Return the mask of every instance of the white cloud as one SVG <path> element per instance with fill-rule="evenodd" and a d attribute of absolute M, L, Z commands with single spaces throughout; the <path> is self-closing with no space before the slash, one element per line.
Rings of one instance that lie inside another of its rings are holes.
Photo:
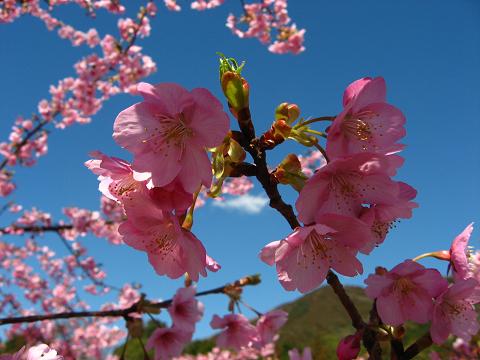
<path fill-rule="evenodd" d="M 257 214 L 261 212 L 269 202 L 268 198 L 262 195 L 253 195 L 247 194 L 240 196 L 234 197 L 224 200 L 214 201 L 212 205 L 219 207 L 238 211 L 243 212 L 249 214 Z"/>

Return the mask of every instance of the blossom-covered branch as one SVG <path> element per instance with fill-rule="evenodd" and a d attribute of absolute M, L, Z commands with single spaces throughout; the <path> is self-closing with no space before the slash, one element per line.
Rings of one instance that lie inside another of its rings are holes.
<path fill-rule="evenodd" d="M 128 318 L 131 314 L 140 313 L 150 313 L 160 309 L 167 308 L 172 304 L 173 299 L 170 299 L 159 302 L 150 302 L 143 297 L 128 308 L 121 309 L 98 311 L 67 312 L 41 315 L 34 315 L 21 317 L 1 318 L 0 321 L 0 325 L 14 324 L 19 323 L 28 323 L 40 321 L 76 318 L 95 317 L 119 317 Z M 260 277 L 257 275 L 251 275 L 240 279 L 228 284 L 208 290 L 196 293 L 195 297 L 199 297 L 214 294 L 224 294 L 229 293 L 232 289 L 239 288 L 246 286 L 254 286 L 260 283 Z"/>

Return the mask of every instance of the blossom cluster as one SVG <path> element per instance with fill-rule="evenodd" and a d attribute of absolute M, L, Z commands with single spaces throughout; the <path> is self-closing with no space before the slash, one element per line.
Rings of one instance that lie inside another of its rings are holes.
<path fill-rule="evenodd" d="M 26 316 L 38 314 L 39 312 L 50 313 L 78 310 L 83 311 L 88 309 L 89 305 L 82 299 L 80 288 L 83 285 L 85 291 L 97 296 L 106 295 L 112 288 L 104 283 L 105 273 L 92 257 L 84 257 L 85 249 L 75 242 L 70 246 L 73 252 L 59 257 L 48 245 L 41 245 L 31 236 L 24 244 L 16 245 L 9 242 L 0 241 L 0 260 L 1 268 L 0 277 L 1 291 L 0 312 L 6 316 Z M 48 343 L 67 359 L 76 359 L 84 357 L 95 359 L 103 359 L 104 349 L 115 345 L 125 337 L 125 332 L 114 325 L 112 320 L 107 318 L 87 319 L 75 319 L 71 318 L 59 323 L 52 321 L 46 321 L 30 324 L 15 323 L 4 333 L 9 338 L 21 337 L 28 345 L 44 341 Z M 118 291 L 118 304 L 106 304 L 104 308 L 129 306 L 140 297 L 138 293 L 132 286 L 126 285 Z"/>
<path fill-rule="evenodd" d="M 256 359 L 260 357 L 269 357 L 275 354 L 274 344 L 278 337 L 277 331 L 287 322 L 287 313 L 281 310 L 275 310 L 259 316 L 254 326 L 243 314 L 228 314 L 222 317 L 214 315 L 210 323 L 212 328 L 222 330 L 216 338 L 217 347 L 212 350 L 209 354 L 194 356 L 186 355 L 180 356 L 185 340 L 189 341 L 191 337 L 185 336 L 182 330 L 175 331 L 175 326 L 172 328 L 161 328 L 156 330 L 149 340 L 149 344 L 156 349 L 156 355 L 155 359 L 161 360 L 174 357 L 177 360 L 183 360 L 196 359 L 200 360 L 215 359 Z M 195 311 L 183 311 L 190 314 L 190 324 L 195 318 Z M 172 317 L 174 324 L 176 320 Z M 181 290 L 186 292 L 186 289 L 180 289 Z M 172 310 L 169 311 L 172 316 Z"/>
<path fill-rule="evenodd" d="M 16 186 L 12 183 L 13 172 L 7 168 L 20 164 L 26 166 L 34 165 L 37 158 L 47 153 L 49 132 L 46 128 L 52 123 L 58 128 L 63 129 L 75 123 L 84 124 L 91 121 L 91 117 L 102 108 L 102 104 L 112 96 L 124 92 L 133 92 L 137 82 L 156 71 L 156 65 L 150 57 L 142 53 L 142 48 L 134 43 L 140 37 L 144 37 L 150 34 L 149 16 L 154 16 L 156 11 L 154 3 L 150 1 L 146 7 L 141 9 L 136 20 L 128 18 L 118 20 L 119 38 L 109 34 L 101 37 L 96 29 L 92 28 L 85 32 L 79 31 L 52 16 L 50 12 L 41 7 L 41 1 L 13 2 L 6 1 L 0 5 L 0 22 L 10 22 L 20 15 L 29 14 L 42 20 L 50 31 L 57 30 L 58 37 L 70 40 L 73 46 L 87 45 L 97 50 L 74 64 L 76 76 L 63 78 L 55 85 L 50 86 L 50 100 L 42 99 L 38 105 L 38 113 L 30 118 L 18 117 L 13 126 L 8 141 L 0 142 L 0 154 L 5 158 L 0 164 L 0 196 L 8 196 Z M 84 8 L 88 2 L 93 9 L 104 8 L 115 13 L 123 12 L 124 8 L 116 1 L 75 1 Z M 51 6 L 60 5 L 71 1 L 49 1 Z"/>
<path fill-rule="evenodd" d="M 230 14 L 227 19 L 227 27 L 231 29 L 234 34 L 241 38 L 256 38 L 263 44 L 269 44 L 268 48 L 272 53 L 283 54 L 288 53 L 299 54 L 305 50 L 304 43 L 304 39 L 305 29 L 297 29 L 296 25 L 288 15 L 287 4 L 287 0 L 262 0 L 262 1 L 246 4 L 244 8 L 244 15 L 239 17 Z M 272 39 L 272 31 L 275 31 L 276 36 Z M 247 27 L 243 31 L 243 26 Z"/>
<path fill-rule="evenodd" d="M 278 54 L 284 54 L 288 53 L 299 54 L 305 50 L 304 41 L 305 29 L 297 29 L 296 25 L 289 16 L 287 0 L 257 0 L 243 5 L 243 13 L 240 17 L 230 13 L 227 18 L 226 23 L 227 28 L 231 29 L 232 33 L 240 38 L 257 38 L 262 44 L 267 45 L 270 52 Z M 195 10 L 202 11 L 215 8 L 223 4 L 226 0 L 197 0 L 191 2 L 191 8 Z M 165 6 L 172 11 L 180 11 L 181 7 L 176 0 L 164 0 Z"/>
<path fill-rule="evenodd" d="M 105 196 L 122 204 L 127 218 L 118 229 L 127 245 L 147 253 L 149 261 L 158 274 L 174 278 L 187 274 L 192 280 L 197 281 L 200 275 L 206 276 L 206 270 L 216 271 L 219 267 L 207 254 L 203 245 L 190 230 L 195 200 L 202 186 L 209 188 L 212 182 L 212 167 L 206 149 L 218 146 L 226 136 L 229 128 L 229 120 L 220 103 L 208 90 L 199 88 L 189 91 L 175 84 L 159 84 L 155 86 L 141 82 L 136 90 L 145 100 L 121 112 L 115 121 L 113 138 L 118 144 L 132 153 L 134 157 L 132 164 L 122 159 L 107 156 L 99 152 L 93 153 L 95 159 L 88 161 L 85 165 L 99 176 L 100 184 L 99 189 Z"/>
<path fill-rule="evenodd" d="M 399 326 L 409 320 L 421 324 L 431 322 L 430 335 L 433 341 L 438 344 L 445 342 L 450 333 L 467 342 L 480 331 L 480 327 L 474 305 L 480 302 L 479 292 L 480 288 L 480 271 L 478 260 L 478 252 L 474 257 L 470 255 L 467 244 L 474 227 L 470 224 L 465 230 L 454 239 L 450 251 L 443 251 L 427 255 L 448 261 L 452 270 L 453 283 L 449 283 L 436 269 L 426 268 L 413 260 L 407 260 L 388 271 L 382 268 L 378 268 L 375 274 L 369 276 L 365 281 L 367 285 L 365 292 L 371 298 L 376 300 L 378 314 L 384 323 L 395 326 Z"/>
<path fill-rule="evenodd" d="M 404 147 L 397 142 L 405 135 L 404 125 L 405 119 L 400 110 L 387 103 L 385 81 L 381 78 L 363 78 L 349 85 L 344 94 L 343 103 L 344 109 L 333 121 L 328 130 L 326 152 L 328 162 L 313 173 L 301 190 L 296 205 L 299 220 L 304 224 L 283 240 L 270 243 L 260 253 L 261 259 L 269 265 L 276 265 L 279 281 L 286 290 L 310 291 L 322 283 L 330 268 L 346 276 L 354 276 L 363 272 L 363 266 L 357 258 L 358 253 L 368 254 L 383 242 L 389 230 L 398 218 L 411 218 L 412 209 L 418 205 L 412 201 L 417 192 L 407 184 L 392 179 L 403 160 L 397 153 Z M 309 161 L 301 160 L 308 166 Z"/>

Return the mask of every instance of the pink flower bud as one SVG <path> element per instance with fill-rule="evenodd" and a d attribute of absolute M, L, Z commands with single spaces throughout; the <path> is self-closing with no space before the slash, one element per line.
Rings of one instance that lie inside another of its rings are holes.
<path fill-rule="evenodd" d="M 337 347 L 337 356 L 339 360 L 351 360 L 357 358 L 360 351 L 362 332 L 357 332 L 353 335 L 349 335 L 342 339 L 339 343 Z"/>

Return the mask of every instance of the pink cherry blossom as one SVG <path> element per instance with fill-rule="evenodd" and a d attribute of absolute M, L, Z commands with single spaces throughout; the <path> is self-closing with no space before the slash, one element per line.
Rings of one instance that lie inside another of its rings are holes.
<path fill-rule="evenodd" d="M 370 226 L 372 234 L 372 240 L 365 248 L 361 249 L 361 252 L 367 254 L 371 252 L 374 247 L 382 243 L 390 230 L 399 218 L 411 218 L 413 208 L 418 207 L 418 204 L 412 201 L 416 197 L 417 191 L 406 183 L 398 182 L 399 188 L 399 192 L 398 201 L 392 205 L 375 205 L 368 208 L 363 208 L 360 217 L 360 219 Z"/>
<path fill-rule="evenodd" d="M 343 101 L 344 109 L 342 113 L 336 117 L 328 132 L 327 145 L 327 153 L 330 159 L 334 159 L 361 152 L 388 154 L 399 150 L 403 147 L 396 142 L 405 135 L 404 127 L 405 119 L 400 110 L 386 103 L 386 86 L 383 77 L 359 79 L 348 86 L 345 92 Z"/>
<path fill-rule="evenodd" d="M 280 34 L 279 39 L 275 40 L 268 48 L 270 52 L 278 54 L 285 54 L 290 53 L 295 54 L 299 54 L 305 50 L 304 43 L 305 29 L 297 30 L 296 26 L 294 23 L 291 27 L 282 29 Z"/>
<path fill-rule="evenodd" d="M 367 285 L 365 292 L 372 299 L 376 299 L 377 309 L 379 315 L 383 322 L 387 324 L 396 326 L 402 324 L 408 320 L 414 321 L 418 323 L 426 323 L 432 318 L 433 302 L 433 298 L 438 296 L 447 288 L 448 283 L 436 269 L 427 269 L 423 266 L 411 260 L 407 260 L 382 275 L 374 274 L 370 275 L 365 281 Z"/>
<path fill-rule="evenodd" d="M 357 217 L 362 209 L 362 204 L 368 204 L 372 205 L 379 204 L 392 206 L 398 202 L 400 195 L 399 184 L 389 178 L 397 165 L 396 159 L 379 154 L 359 153 L 347 158 L 334 160 L 321 168 L 309 179 L 301 191 L 296 202 L 299 220 L 306 224 L 311 224 L 323 214 L 332 213 Z"/>
<path fill-rule="evenodd" d="M 147 252 L 150 263 L 159 275 L 165 275 L 174 279 L 188 273 L 192 280 L 197 281 L 200 275 L 206 276 L 207 257 L 205 249 L 200 241 L 189 231 L 181 228 L 178 218 L 160 208 L 146 195 L 140 192 L 135 192 L 127 195 L 124 199 L 124 206 L 128 220 L 121 224 L 118 230 L 123 237 L 124 242 L 138 250 Z"/>
<path fill-rule="evenodd" d="M 174 297 L 171 305 L 169 306 L 168 311 L 172 319 L 174 326 L 183 330 L 193 332 L 195 328 L 195 323 L 202 319 L 204 310 L 204 305 L 195 298 L 196 290 L 193 286 L 186 288 L 182 288 L 178 289 Z"/>
<path fill-rule="evenodd" d="M 473 230 L 473 223 L 470 223 L 453 241 L 449 252 L 450 256 L 450 261 L 452 268 L 453 276 L 456 282 L 457 280 L 470 278 L 472 274 L 472 270 L 471 265 L 469 259 L 469 253 L 468 244 L 471 234 Z"/>
<path fill-rule="evenodd" d="M 178 181 L 175 181 L 163 187 L 154 187 L 149 189 L 148 194 L 151 200 L 155 202 L 162 210 L 169 211 L 175 210 L 179 214 L 183 213 L 186 209 L 192 205 L 193 197 L 191 193 L 186 192 Z"/>
<path fill-rule="evenodd" d="M 322 216 L 320 223 L 304 227 L 299 227 L 285 239 L 268 244 L 260 253 L 260 258 L 269 265 L 276 264 L 279 281 L 286 290 L 291 291 L 297 289 L 303 293 L 313 290 L 325 280 L 327 273 L 330 268 L 344 275 L 353 277 L 363 272 L 363 266 L 356 257 L 359 248 L 363 248 L 370 239 L 370 231 L 364 223 L 354 218 L 331 214 Z"/>
<path fill-rule="evenodd" d="M 38 345 L 30 348 L 27 353 L 26 360 L 62 360 L 63 358 L 62 356 L 58 355 L 56 350 L 52 349 L 47 345 L 43 344 Z"/>
<path fill-rule="evenodd" d="M 259 340 L 262 345 L 265 345 L 272 342 L 277 334 L 278 330 L 287 322 L 288 313 L 282 310 L 273 310 L 265 314 L 260 317 L 256 324 L 256 326 L 259 336 Z"/>
<path fill-rule="evenodd" d="M 164 0 L 165 6 L 166 6 L 168 10 L 175 11 L 180 11 L 181 9 L 182 8 L 178 5 L 176 0 Z"/>
<path fill-rule="evenodd" d="M 146 189 L 146 184 L 152 174 L 148 173 L 139 173 L 133 170 L 128 162 L 115 157 L 109 157 L 98 151 L 89 154 L 95 158 L 85 162 L 85 166 L 93 172 L 94 174 L 99 175 L 99 189 L 107 198 L 118 201 L 128 192 L 137 190 Z"/>
<path fill-rule="evenodd" d="M 240 314 L 228 314 L 221 318 L 217 315 L 214 315 L 210 323 L 211 327 L 214 329 L 224 329 L 217 337 L 216 340 L 218 347 L 232 348 L 238 350 L 248 345 L 257 339 L 258 335 L 257 329 L 252 325 L 244 315 Z"/>
<path fill-rule="evenodd" d="M 311 348 L 307 347 L 303 349 L 303 353 L 302 355 L 298 349 L 295 349 L 289 350 L 288 354 L 289 356 L 289 360 L 312 360 Z"/>
<path fill-rule="evenodd" d="M 211 164 L 205 149 L 217 146 L 222 142 L 227 133 L 229 126 L 228 116 L 222 109 L 221 103 L 206 89 L 197 88 L 190 92 L 176 84 L 168 83 L 153 85 L 142 83 L 138 85 L 138 92 L 144 97 L 144 101 L 136 104 L 121 112 L 115 121 L 113 137 L 118 144 L 132 152 L 135 156 L 133 164 L 134 169 L 141 172 L 151 172 L 154 186 L 162 187 L 178 179 L 186 191 L 192 193 L 202 184 L 207 187 L 211 186 L 212 175 Z"/>
<path fill-rule="evenodd" d="M 440 344 L 447 340 L 449 334 L 453 334 L 467 341 L 480 330 L 480 326 L 477 319 L 477 313 L 472 305 L 480 302 L 479 299 L 473 296 L 475 291 L 479 284 L 475 279 L 471 278 L 464 280 L 459 280 L 441 293 L 435 300 L 432 322 L 430 332 L 432 339 L 435 343 Z"/>
<path fill-rule="evenodd" d="M 198 1 L 193 1 L 191 4 L 191 8 L 195 10 L 201 11 L 214 8 L 220 6 L 224 3 L 225 0 L 196 0 Z"/>
<path fill-rule="evenodd" d="M 157 328 L 150 337 L 146 345 L 147 350 L 155 349 L 155 360 L 167 360 L 180 355 L 184 347 L 192 338 L 192 333 L 176 327 L 171 327 L 167 328 Z"/>

